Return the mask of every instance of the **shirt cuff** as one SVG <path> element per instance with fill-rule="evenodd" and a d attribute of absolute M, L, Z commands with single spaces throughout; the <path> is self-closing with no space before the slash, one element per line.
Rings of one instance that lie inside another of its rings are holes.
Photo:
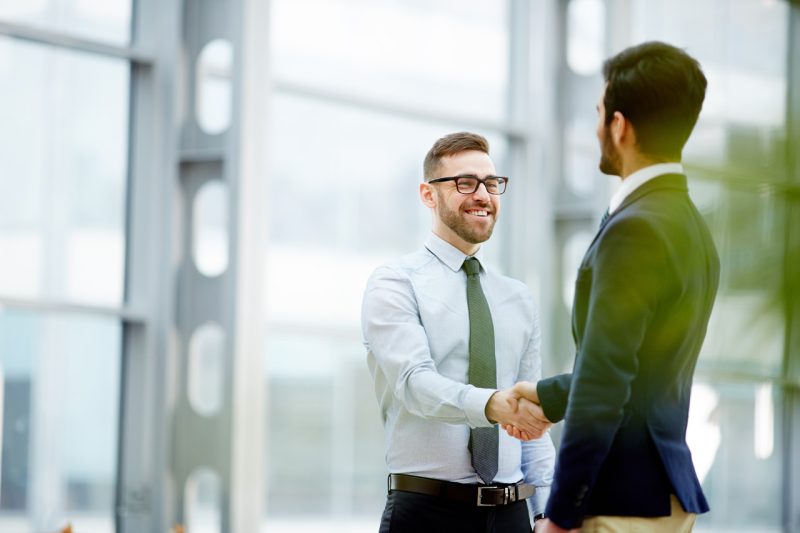
<path fill-rule="evenodd" d="M 471 428 L 480 427 L 490 427 L 495 425 L 486 418 L 486 407 L 488 402 L 491 397 L 498 390 L 472 387 L 466 391 L 464 402 L 464 411 L 468 422 Z"/>
<path fill-rule="evenodd" d="M 527 500 L 528 508 L 531 519 L 537 515 L 545 512 L 546 506 L 550 493 L 550 486 L 545 486 L 541 487 L 536 487 L 536 490 L 533 496 Z"/>

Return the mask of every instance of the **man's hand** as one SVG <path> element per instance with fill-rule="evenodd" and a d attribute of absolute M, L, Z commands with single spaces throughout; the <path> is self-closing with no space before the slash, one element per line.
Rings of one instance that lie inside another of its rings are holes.
<path fill-rule="evenodd" d="M 576 529 L 567 530 L 560 527 L 545 517 L 544 519 L 538 520 L 535 525 L 534 533 L 576 533 L 580 532 L 580 528 Z"/>
<path fill-rule="evenodd" d="M 515 384 L 510 390 L 512 401 L 516 401 L 518 411 L 529 414 L 542 423 L 546 423 L 548 428 L 553 424 L 546 417 L 539 404 L 539 400 L 536 383 L 526 381 L 522 381 Z M 509 436 L 525 441 L 536 439 L 541 437 L 543 433 L 537 434 L 515 424 L 501 423 L 501 427 L 506 431 Z"/>
<path fill-rule="evenodd" d="M 529 414 L 541 422 L 547 424 L 547 428 L 551 427 L 552 423 L 547 419 L 540 405 L 534 403 L 524 398 L 518 399 L 518 407 L 519 411 Z M 524 429 L 517 425 L 513 424 L 501 424 L 501 427 L 506 431 L 509 436 L 523 441 L 527 441 L 537 439 L 542 436 Z"/>
<path fill-rule="evenodd" d="M 512 392 L 519 398 L 524 398 L 536 404 L 540 404 L 537 388 L 537 384 L 527 381 L 520 381 L 511 388 Z"/>
<path fill-rule="evenodd" d="M 509 435 L 525 440 L 536 439 L 542 437 L 552 424 L 545 416 L 540 406 L 526 399 L 517 389 L 520 383 L 513 387 L 496 393 L 490 398 L 486 408 L 487 419 L 500 423 Z M 509 428 L 513 428 L 521 436 L 516 436 Z M 535 394 L 535 384 L 527 384 L 533 386 Z M 527 393 L 530 387 L 526 388 Z"/>

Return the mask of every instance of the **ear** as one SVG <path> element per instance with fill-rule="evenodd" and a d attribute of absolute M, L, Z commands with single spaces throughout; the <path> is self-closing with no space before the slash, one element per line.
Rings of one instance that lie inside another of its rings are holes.
<path fill-rule="evenodd" d="M 421 200 L 426 207 L 431 208 L 436 208 L 436 196 L 433 190 L 433 187 L 428 183 L 424 182 L 419 184 L 419 193 Z"/>
<path fill-rule="evenodd" d="M 611 135 L 616 145 L 621 146 L 636 146 L 636 133 L 633 124 L 620 112 L 618 111 L 614 113 L 611 125 Z"/>
<path fill-rule="evenodd" d="M 630 125 L 628 121 L 621 112 L 615 111 L 612 117 L 611 123 L 609 124 L 609 128 L 614 144 L 619 145 L 622 143 L 628 133 L 628 129 Z"/>

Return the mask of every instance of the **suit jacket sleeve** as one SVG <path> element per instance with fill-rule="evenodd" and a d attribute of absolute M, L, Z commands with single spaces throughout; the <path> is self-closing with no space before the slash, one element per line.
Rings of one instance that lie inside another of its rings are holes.
<path fill-rule="evenodd" d="M 537 384 L 537 392 L 541 406 L 545 415 L 551 422 L 556 423 L 561 421 L 564 417 L 567 406 L 567 402 L 572 379 L 572 374 L 563 374 L 540 380 Z"/>
<path fill-rule="evenodd" d="M 564 427 L 551 494 L 546 513 L 556 524 L 567 529 L 580 527 L 585 511 L 585 503 L 622 421 L 631 392 L 631 384 L 638 371 L 639 350 L 659 300 L 659 290 L 669 283 L 665 247 L 658 234 L 644 217 L 621 217 L 609 222 L 595 249 L 595 253 L 579 274 L 582 285 L 575 289 L 582 292 L 585 316 L 583 332 L 578 339 L 576 361 L 571 381 L 563 378 L 543 387 L 545 402 L 551 402 L 568 392 Z M 564 404 L 557 401 L 549 407 L 553 412 Z"/>

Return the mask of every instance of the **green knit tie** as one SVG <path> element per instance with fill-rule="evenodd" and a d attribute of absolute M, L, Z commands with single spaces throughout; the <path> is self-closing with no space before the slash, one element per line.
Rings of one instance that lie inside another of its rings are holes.
<path fill-rule="evenodd" d="M 494 332 L 490 309 L 481 287 L 479 275 L 480 263 L 476 258 L 467 258 L 462 267 L 467 275 L 467 298 L 470 328 L 469 341 L 469 383 L 476 387 L 493 389 L 497 388 Z M 498 455 L 499 431 L 497 426 L 471 429 L 469 448 L 472 455 L 472 463 L 478 476 L 487 484 L 491 483 L 498 470 Z"/>

